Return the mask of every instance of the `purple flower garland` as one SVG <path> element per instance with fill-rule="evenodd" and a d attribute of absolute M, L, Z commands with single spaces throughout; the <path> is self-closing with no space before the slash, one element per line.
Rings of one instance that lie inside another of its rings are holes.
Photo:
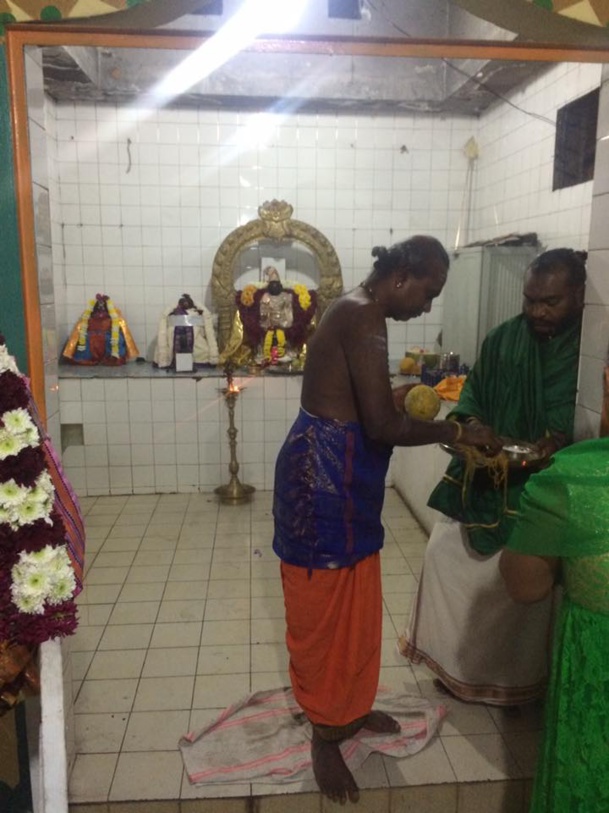
<path fill-rule="evenodd" d="M 47 548 L 59 548 L 65 545 L 65 530 L 61 517 L 53 507 L 47 516 L 29 521 L 0 521 L 0 641 L 33 646 L 54 638 L 72 634 L 77 626 L 77 609 L 72 595 L 64 600 L 53 603 L 46 601 L 42 609 L 35 612 L 25 612 L 15 604 L 13 595 L 14 567 L 19 563 L 21 555 L 36 553 Z M 0 483 L 3 487 L 12 480 L 20 488 L 35 489 L 37 479 L 47 471 L 44 453 L 41 446 L 42 438 L 37 439 L 14 454 L 9 454 L 0 459 Z M 6 414 L 13 410 L 25 410 L 29 413 L 30 397 L 25 380 L 19 373 L 13 361 L 7 354 L 4 346 L 0 346 L 0 365 L 3 369 L 0 375 L 0 433 L 6 431 Z"/>
<path fill-rule="evenodd" d="M 294 347 L 300 348 L 307 341 L 310 323 L 316 311 L 317 299 L 317 294 L 315 290 L 308 291 L 312 303 L 305 311 L 301 306 L 297 295 L 291 287 L 282 289 L 291 294 L 292 298 L 293 324 L 284 331 L 287 342 Z M 257 288 L 253 295 L 253 304 L 245 305 L 241 300 L 241 291 L 237 292 L 235 300 L 244 329 L 244 339 L 249 346 L 255 349 L 263 342 L 266 331 L 260 324 L 260 301 L 267 288 Z"/>

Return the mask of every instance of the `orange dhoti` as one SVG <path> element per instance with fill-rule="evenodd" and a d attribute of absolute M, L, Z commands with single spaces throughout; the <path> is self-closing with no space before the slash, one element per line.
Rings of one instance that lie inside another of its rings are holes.
<path fill-rule="evenodd" d="M 382 633 L 382 604 L 380 558 L 378 551 L 350 567 L 334 569 L 311 569 L 281 563 L 281 570 L 287 622 L 286 642 L 290 656 L 290 676 L 295 699 L 313 724 L 339 728 L 367 715 L 371 710 L 377 692 L 380 669 Z"/>

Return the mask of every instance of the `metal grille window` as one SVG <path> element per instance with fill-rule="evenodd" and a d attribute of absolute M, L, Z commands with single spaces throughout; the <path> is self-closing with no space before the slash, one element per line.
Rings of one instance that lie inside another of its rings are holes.
<path fill-rule="evenodd" d="M 596 147 L 596 135 L 599 101 L 599 88 L 558 109 L 557 115 L 553 183 L 553 191 L 588 181 L 593 178 Z"/>

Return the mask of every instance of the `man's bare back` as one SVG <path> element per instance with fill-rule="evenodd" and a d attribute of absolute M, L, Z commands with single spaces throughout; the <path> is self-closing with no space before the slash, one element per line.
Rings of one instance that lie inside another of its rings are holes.
<path fill-rule="evenodd" d="M 390 388 L 387 361 L 387 331 L 385 318 L 380 310 L 362 288 L 358 287 L 332 304 L 322 319 L 308 345 L 302 390 L 302 407 L 315 416 L 345 421 L 361 421 L 354 379 L 363 371 L 372 376 L 375 368 L 382 370 L 383 378 L 376 387 L 373 379 L 370 384 L 375 391 L 374 398 L 380 398 L 379 385 L 385 393 L 388 409 L 394 410 Z"/>

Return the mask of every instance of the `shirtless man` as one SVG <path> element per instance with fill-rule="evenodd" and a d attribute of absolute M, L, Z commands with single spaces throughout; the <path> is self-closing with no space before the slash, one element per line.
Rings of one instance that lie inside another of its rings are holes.
<path fill-rule="evenodd" d="M 392 447 L 446 442 L 480 446 L 498 452 L 501 444 L 487 426 L 413 420 L 401 409 L 407 386 L 391 391 L 388 363 L 386 318 L 405 321 L 430 311 L 446 280 L 449 259 L 442 245 L 433 237 L 417 236 L 388 248 L 373 248 L 374 267 L 364 283 L 339 299 L 327 310 L 309 343 L 303 381 L 300 413 L 277 458 L 273 510 L 275 525 L 273 548 L 281 561 L 291 679 L 294 695 L 313 726 L 312 755 L 314 775 L 322 793 L 335 802 L 358 801 L 359 790 L 341 755 L 339 744 L 363 727 L 376 732 L 399 732 L 399 724 L 386 714 L 372 710 L 380 672 L 382 602 L 379 552 L 383 544 L 382 510 L 386 477 Z"/>

